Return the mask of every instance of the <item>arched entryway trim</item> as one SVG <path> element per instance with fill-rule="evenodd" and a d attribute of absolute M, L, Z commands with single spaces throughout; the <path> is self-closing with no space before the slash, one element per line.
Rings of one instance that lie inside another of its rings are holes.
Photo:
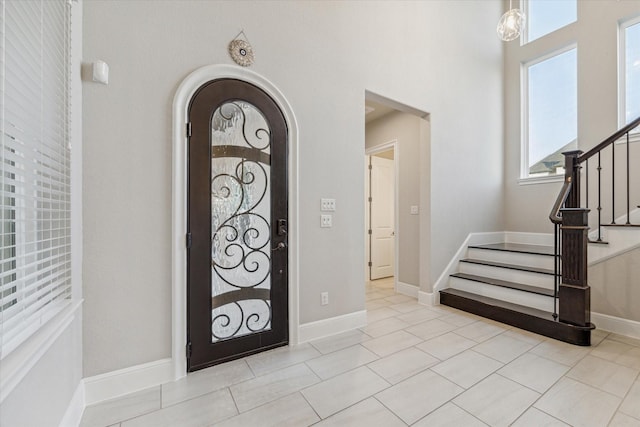
<path fill-rule="evenodd" d="M 298 289 L 299 278 L 298 185 L 298 129 L 294 113 L 287 100 L 274 84 L 262 76 L 245 68 L 229 65 L 209 65 L 194 71 L 182 81 L 175 95 L 173 105 L 173 138 L 172 187 L 172 357 L 174 380 L 186 376 L 186 323 L 187 315 L 186 274 L 187 268 L 186 257 L 187 193 L 187 147 L 186 128 L 188 107 L 192 97 L 198 88 L 208 81 L 224 78 L 243 80 L 258 87 L 267 93 L 276 102 L 283 113 L 288 126 L 289 164 L 289 297 L 288 305 L 289 315 L 289 342 L 291 346 L 298 343 L 299 314 Z"/>

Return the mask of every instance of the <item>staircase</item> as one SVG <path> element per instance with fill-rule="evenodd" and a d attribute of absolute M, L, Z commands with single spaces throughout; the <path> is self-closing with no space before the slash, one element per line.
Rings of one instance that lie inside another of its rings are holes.
<path fill-rule="evenodd" d="M 501 299 L 519 305 L 526 305 L 540 310 L 547 311 L 553 310 L 554 286 L 554 274 L 553 247 L 506 243 L 468 246 L 468 258 L 461 260 L 459 266 L 459 272 L 450 276 L 450 286 L 456 289 L 496 299 Z"/>
<path fill-rule="evenodd" d="M 563 185 L 548 217 L 554 228 L 553 246 L 532 245 L 513 243 L 497 243 L 467 246 L 467 258 L 459 259 L 458 271 L 450 275 L 448 287 L 440 290 L 440 303 L 569 343 L 586 346 L 590 345 L 591 330 L 596 327 L 590 321 L 591 292 L 587 278 L 588 263 L 594 261 L 594 255 L 588 256 L 588 246 L 599 247 L 592 252 L 599 257 L 605 257 L 616 251 L 603 238 L 603 229 L 637 230 L 640 225 L 638 211 L 631 211 L 631 200 L 640 197 L 640 190 L 631 184 L 630 171 L 631 162 L 630 141 L 632 131 L 640 126 L 640 116 L 585 153 L 578 150 L 563 153 L 565 157 L 565 175 Z M 636 235 L 620 239 L 628 247 L 637 247 L 639 243 Z M 611 174 L 603 181 L 603 169 Z M 596 231 L 589 235 L 589 225 Z"/>
<path fill-rule="evenodd" d="M 440 303 L 527 330 L 580 345 L 589 345 L 591 328 L 561 324 L 554 316 L 554 288 L 556 275 L 554 271 L 556 257 L 553 246 L 547 246 L 512 243 L 495 243 L 480 245 L 470 245 L 467 249 L 467 257 L 459 260 L 458 271 L 449 276 L 449 287 L 440 291 Z"/>

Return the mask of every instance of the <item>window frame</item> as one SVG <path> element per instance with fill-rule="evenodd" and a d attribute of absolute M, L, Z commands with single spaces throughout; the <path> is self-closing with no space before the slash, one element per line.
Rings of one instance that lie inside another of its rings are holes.
<path fill-rule="evenodd" d="M 543 35 L 537 37 L 531 40 L 529 36 L 529 31 L 531 20 L 530 8 L 531 0 L 521 0 L 521 10 L 525 13 L 526 19 L 526 24 L 521 36 L 521 46 L 534 42 L 550 35 L 577 22 L 579 18 L 578 15 L 578 6 L 579 0 L 577 0 L 575 5 L 576 9 L 576 19 L 554 30 Z"/>
<path fill-rule="evenodd" d="M 626 105 L 627 95 L 626 91 L 627 87 L 626 82 L 626 29 L 635 25 L 640 25 L 640 15 L 619 21 L 618 28 L 618 121 L 619 129 L 627 125 L 626 116 Z M 629 142 L 640 142 L 640 126 L 629 133 Z M 626 135 L 616 142 L 617 144 L 626 143 Z"/>
<path fill-rule="evenodd" d="M 579 58 L 578 45 L 575 41 L 557 49 L 520 64 L 521 71 L 520 76 L 521 85 L 520 90 L 521 97 L 520 101 L 521 123 L 520 147 L 521 151 L 520 156 L 521 161 L 520 166 L 520 177 L 517 183 L 524 184 L 531 184 L 562 181 L 565 174 L 558 174 L 543 176 L 530 176 L 529 173 L 529 75 L 529 68 L 557 56 L 568 52 L 575 49 L 576 53 L 576 85 L 578 81 L 578 71 L 577 62 Z"/>

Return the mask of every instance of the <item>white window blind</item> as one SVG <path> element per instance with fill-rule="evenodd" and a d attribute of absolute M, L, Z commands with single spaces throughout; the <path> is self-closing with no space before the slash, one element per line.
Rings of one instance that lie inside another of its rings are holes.
<path fill-rule="evenodd" d="M 0 125 L 2 129 L 1 163 L 2 171 L 1 243 L 0 298 L 0 357 L 6 355 L 70 303 L 71 294 L 70 154 L 69 136 L 69 7 L 65 0 L 3 0 L 0 27 L 1 60 L 0 69 Z"/>

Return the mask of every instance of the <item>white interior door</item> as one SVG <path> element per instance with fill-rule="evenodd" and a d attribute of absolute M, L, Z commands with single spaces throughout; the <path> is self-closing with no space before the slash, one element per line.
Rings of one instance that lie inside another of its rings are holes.
<path fill-rule="evenodd" d="M 394 185 L 395 170 L 393 160 L 371 156 L 371 219 L 371 280 L 394 276 L 395 250 Z"/>

